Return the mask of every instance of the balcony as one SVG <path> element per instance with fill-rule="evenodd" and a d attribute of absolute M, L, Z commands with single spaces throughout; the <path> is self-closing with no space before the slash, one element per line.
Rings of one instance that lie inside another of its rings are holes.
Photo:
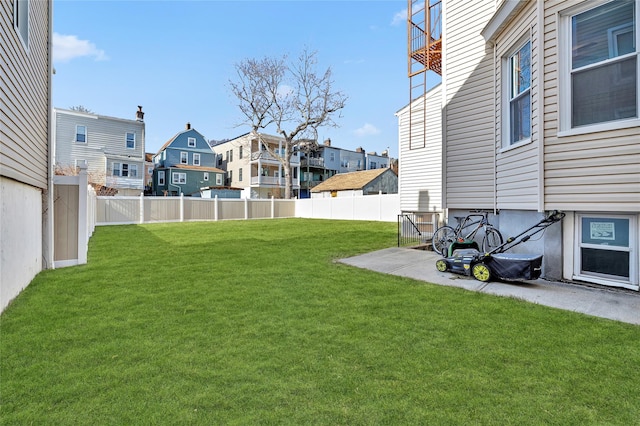
<path fill-rule="evenodd" d="M 300 163 L 301 167 L 308 167 L 306 166 L 324 168 L 325 166 L 324 158 L 303 158 Z"/>
<path fill-rule="evenodd" d="M 261 176 L 251 176 L 251 185 L 266 186 L 285 187 L 285 177 Z M 299 188 L 299 181 L 293 178 L 292 183 L 293 188 Z"/>

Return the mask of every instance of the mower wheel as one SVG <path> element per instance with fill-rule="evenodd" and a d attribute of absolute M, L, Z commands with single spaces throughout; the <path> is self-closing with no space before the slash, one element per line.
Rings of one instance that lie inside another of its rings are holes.
<path fill-rule="evenodd" d="M 472 268 L 472 275 L 478 280 L 482 282 L 486 282 L 490 281 L 491 277 L 491 272 L 488 266 L 485 263 L 481 262 L 473 265 Z"/>
<path fill-rule="evenodd" d="M 441 259 L 436 262 L 436 267 L 438 271 L 442 272 L 446 272 L 448 269 L 448 267 L 446 261 L 442 259 Z"/>

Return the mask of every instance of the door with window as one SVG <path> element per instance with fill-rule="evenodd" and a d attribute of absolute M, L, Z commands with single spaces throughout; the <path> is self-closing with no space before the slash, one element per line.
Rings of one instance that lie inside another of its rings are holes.
<path fill-rule="evenodd" d="M 638 290 L 638 265 L 640 258 L 638 251 L 638 239 L 637 216 L 631 215 L 578 214 L 576 218 L 576 233 L 577 241 L 575 247 L 574 278 L 585 281 L 605 285 L 628 288 Z"/>

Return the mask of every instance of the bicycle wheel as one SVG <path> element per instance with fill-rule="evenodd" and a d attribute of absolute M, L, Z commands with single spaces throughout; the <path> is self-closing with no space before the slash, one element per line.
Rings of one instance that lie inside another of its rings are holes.
<path fill-rule="evenodd" d="M 503 244 L 503 238 L 500 232 L 496 228 L 490 227 L 485 227 L 485 234 L 482 245 L 482 248 L 485 253 L 487 253 L 500 246 Z"/>
<path fill-rule="evenodd" d="M 448 226 L 442 226 L 436 230 L 433 236 L 432 243 L 434 251 L 439 253 L 446 257 L 449 246 L 455 241 L 456 237 L 456 232 L 452 227 Z"/>

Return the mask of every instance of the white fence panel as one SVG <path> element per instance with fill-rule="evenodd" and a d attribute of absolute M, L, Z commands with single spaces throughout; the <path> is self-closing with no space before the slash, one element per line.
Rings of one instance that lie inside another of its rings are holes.
<path fill-rule="evenodd" d="M 377 221 L 396 222 L 398 216 L 401 212 L 400 207 L 400 199 L 398 194 L 381 194 L 377 195 L 371 195 L 347 197 L 323 198 L 313 198 L 296 200 L 296 217 L 305 218 L 315 218 L 349 220 L 370 220 Z"/>

